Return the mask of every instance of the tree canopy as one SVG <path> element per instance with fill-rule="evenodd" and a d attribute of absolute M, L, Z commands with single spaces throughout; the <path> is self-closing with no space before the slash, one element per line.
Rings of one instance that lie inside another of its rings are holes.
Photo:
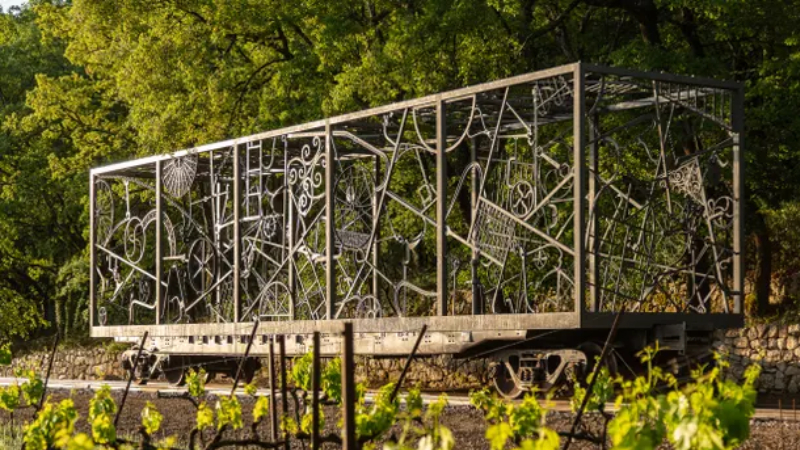
<path fill-rule="evenodd" d="M 760 305 L 766 306 L 771 278 L 772 244 L 781 240 L 770 233 L 769 218 L 795 199 L 800 183 L 800 117 L 795 113 L 800 107 L 800 9 L 797 1 L 755 0 L 364 0 L 354 1 L 304 0 L 249 0 L 234 2 L 203 0 L 32 0 L 26 5 L 0 15 L 0 340 L 38 330 L 46 318 L 64 331 L 86 327 L 88 208 L 88 168 L 104 163 L 178 149 L 553 66 L 578 60 L 640 69 L 659 70 L 743 81 L 746 86 L 746 158 L 748 231 L 755 253 L 747 257 Z M 795 268 L 781 266 L 774 273 L 790 277 Z"/>

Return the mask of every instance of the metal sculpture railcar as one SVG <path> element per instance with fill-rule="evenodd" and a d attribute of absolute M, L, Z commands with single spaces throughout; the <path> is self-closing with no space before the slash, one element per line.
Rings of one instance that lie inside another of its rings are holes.
<path fill-rule="evenodd" d="M 510 397 L 535 385 L 547 387 L 592 357 L 622 304 L 626 307 L 616 344 L 634 350 L 658 339 L 683 352 L 692 333 L 741 326 L 743 289 L 742 242 L 742 86 L 736 83 L 576 63 L 475 86 L 168 154 L 115 164 L 91 170 L 91 336 L 134 342 L 149 331 L 140 378 L 164 372 L 172 382 L 180 383 L 184 367 L 204 363 L 218 371 L 230 370 L 224 357 L 242 354 L 255 321 L 260 322 L 251 354 L 266 355 L 271 336 L 286 335 L 289 355 L 307 352 L 312 331 L 326 332 L 322 352 L 338 353 L 342 321 L 354 322 L 357 354 L 407 355 L 423 323 L 429 327 L 418 353 L 468 355 L 494 349 L 496 387 Z M 506 344 L 544 335 L 516 348 Z"/>

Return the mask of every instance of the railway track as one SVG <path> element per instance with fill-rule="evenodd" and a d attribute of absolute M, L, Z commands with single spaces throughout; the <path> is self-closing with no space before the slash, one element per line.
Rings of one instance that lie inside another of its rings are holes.
<path fill-rule="evenodd" d="M 54 380 L 48 384 L 48 390 L 96 390 L 104 385 L 108 385 L 112 391 L 124 391 L 127 381 Z M 790 399 L 785 406 L 778 407 L 766 406 L 758 407 L 753 418 L 757 420 L 771 420 L 800 421 L 800 402 L 796 402 L 794 409 Z M 130 392 L 149 393 L 162 398 L 179 396 L 187 391 L 184 387 L 174 387 L 163 381 L 152 381 L 143 386 L 131 385 Z M 205 386 L 209 395 L 230 395 L 231 385 L 223 383 L 210 383 Z M 463 393 L 447 394 L 450 406 L 470 406 L 469 397 Z M 550 400 L 550 410 L 560 412 L 567 412 L 571 410 L 569 400 Z M 0 377 L 0 387 L 8 386 L 18 382 L 22 384 L 24 380 L 8 377 Z M 422 393 L 423 403 L 428 404 L 438 399 L 439 393 Z M 258 395 L 269 396 L 269 389 L 258 389 Z M 244 388 L 239 387 L 235 393 L 240 396 L 245 396 Z M 374 391 L 366 393 L 366 400 L 371 401 L 374 395 Z M 607 406 L 607 410 L 614 411 L 614 405 L 610 402 Z"/>

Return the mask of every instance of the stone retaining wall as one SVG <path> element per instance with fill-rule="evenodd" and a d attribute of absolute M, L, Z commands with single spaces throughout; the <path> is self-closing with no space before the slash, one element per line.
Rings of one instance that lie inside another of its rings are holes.
<path fill-rule="evenodd" d="M 120 366 L 119 359 L 122 349 L 111 347 L 98 346 L 96 347 L 81 347 L 58 349 L 56 353 L 56 357 L 52 367 L 51 378 L 61 380 L 67 379 L 84 380 L 116 380 L 123 379 L 126 375 Z M 14 359 L 11 367 L 0 367 L 0 376 L 12 376 L 15 368 L 20 367 L 34 369 L 43 376 L 46 371 L 50 352 L 39 351 L 26 354 Z"/>
<path fill-rule="evenodd" d="M 728 354 L 731 365 L 729 375 L 739 380 L 748 365 L 756 362 L 762 365 L 763 371 L 758 384 L 760 392 L 774 394 L 797 394 L 800 390 L 800 324 L 788 325 L 758 325 L 738 330 L 732 330 L 715 333 L 714 348 Z M 415 359 L 412 364 L 406 379 L 406 386 L 416 385 L 424 389 L 465 390 L 486 386 L 488 382 L 488 360 L 463 361 L 445 355 L 436 357 Z M 125 375 L 119 365 L 119 357 L 122 350 L 119 346 L 99 346 L 92 348 L 78 348 L 60 349 L 57 354 L 52 373 L 53 379 L 106 380 L 123 379 Z M 356 377 L 359 382 L 364 382 L 371 386 L 378 386 L 398 379 L 405 360 L 400 358 L 374 358 L 358 357 L 357 362 Z M 45 373 L 47 358 L 45 352 L 34 352 L 15 359 L 13 365 L 33 367 Z M 0 367 L 0 376 L 11 376 L 13 369 Z M 266 368 L 266 359 L 262 363 Z"/>
<path fill-rule="evenodd" d="M 784 325 L 776 325 L 758 325 L 738 330 L 729 330 L 725 332 L 716 332 L 715 347 L 720 351 L 728 354 L 731 365 L 730 373 L 733 378 L 740 379 L 747 366 L 753 363 L 759 363 L 762 367 L 762 374 L 758 382 L 759 391 L 763 393 L 782 394 L 797 394 L 800 390 L 800 324 Z"/>
<path fill-rule="evenodd" d="M 418 385 L 427 389 L 471 389 L 485 385 L 488 368 L 488 361 L 478 360 L 468 362 L 456 360 L 449 356 L 416 359 L 412 363 L 406 379 L 407 385 Z M 123 350 L 117 347 L 107 347 L 100 346 L 92 348 L 80 348 L 58 349 L 51 374 L 53 379 L 100 380 L 117 380 L 124 379 L 126 375 L 119 365 L 120 355 Z M 406 359 L 393 358 L 379 359 L 359 357 L 357 361 L 356 377 L 359 382 L 364 382 L 371 386 L 378 386 L 398 379 Z M 32 367 L 44 376 L 50 352 L 41 351 L 23 355 L 14 359 L 11 367 L 0 367 L 0 376 L 12 376 L 16 367 Z M 267 370 L 263 369 L 260 377 L 265 378 Z M 267 368 L 267 362 L 265 358 L 262 362 L 263 367 Z"/>

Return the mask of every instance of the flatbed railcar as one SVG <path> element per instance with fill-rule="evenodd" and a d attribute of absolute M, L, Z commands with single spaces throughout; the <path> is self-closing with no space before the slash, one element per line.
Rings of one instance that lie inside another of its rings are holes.
<path fill-rule="evenodd" d="M 136 343 L 148 332 L 138 376 L 144 380 L 163 372 L 171 382 L 180 383 L 186 368 L 201 364 L 220 372 L 231 371 L 258 323 L 250 355 L 264 357 L 274 336 L 284 335 L 288 355 L 307 353 L 313 331 L 323 332 L 322 354 L 339 353 L 343 321 L 354 323 L 356 354 L 381 356 L 408 355 L 423 325 L 428 326 L 417 354 L 486 355 L 496 361 L 495 384 L 503 395 L 514 396 L 533 387 L 553 387 L 570 372 L 592 363 L 619 310 L 625 306 L 614 346 L 634 351 L 657 341 L 677 352 L 686 352 L 693 342 L 714 330 L 743 326 L 742 208 L 743 88 L 739 83 L 575 63 L 475 86 L 166 154 L 91 169 L 91 335 Z M 137 352 L 129 351 L 122 362 L 130 366 Z"/>

